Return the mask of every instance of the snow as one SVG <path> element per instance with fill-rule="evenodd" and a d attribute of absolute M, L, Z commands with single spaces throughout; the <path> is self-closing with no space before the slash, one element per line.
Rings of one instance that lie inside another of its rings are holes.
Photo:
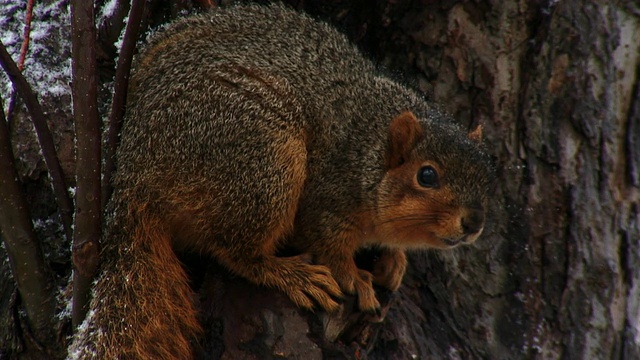
<path fill-rule="evenodd" d="M 30 36 L 31 40 L 28 49 L 23 73 L 34 91 L 39 98 L 52 96 L 56 97 L 70 94 L 71 70 L 71 61 L 70 57 L 71 45 L 69 39 L 69 11 L 68 0 L 50 0 L 42 2 L 38 2 L 34 5 Z M 16 63 L 18 61 L 23 36 L 26 7 L 26 2 L 20 2 L 17 6 L 13 0 L 0 0 L 0 38 Z M 0 71 L 0 95 L 3 99 L 3 106 L 7 106 L 9 97 L 13 90 L 10 82 L 4 71 Z"/>
<path fill-rule="evenodd" d="M 51 218 L 44 219 L 46 220 L 38 219 L 32 220 L 33 227 L 35 231 L 44 231 L 50 227 L 53 226 L 59 226 L 58 221 L 55 220 Z"/>
<path fill-rule="evenodd" d="M 94 310 L 89 310 L 84 320 L 78 327 L 76 330 L 76 336 L 85 336 L 89 329 L 91 323 L 95 314 Z M 73 345 L 69 348 L 69 352 L 67 355 L 67 360 L 85 359 L 87 349 L 80 346 L 73 346 Z M 102 333 L 98 331 L 96 335 L 97 337 L 101 337 Z"/>
<path fill-rule="evenodd" d="M 67 289 L 63 287 L 59 289 L 57 296 L 58 303 L 64 305 L 60 312 L 56 315 L 56 320 L 59 322 L 66 321 L 71 319 L 72 309 L 72 297 L 66 295 Z"/>
<path fill-rule="evenodd" d="M 99 12 L 96 20 L 96 24 L 98 24 L 98 27 L 102 27 L 104 23 L 114 17 L 115 14 L 118 9 L 118 0 L 107 0 L 101 8 Z M 126 25 L 128 22 L 128 13 L 123 20 L 123 25 L 118 38 L 114 44 L 117 50 L 117 53 L 119 53 L 123 41 Z M 117 57 L 115 60 L 117 61 Z"/>
<path fill-rule="evenodd" d="M 98 14 L 96 23 L 99 24 L 103 23 L 103 22 L 112 17 L 117 8 L 118 1 L 116 0 L 107 0 L 101 8 L 99 14 Z"/>
<path fill-rule="evenodd" d="M 122 47 L 123 42 L 126 29 L 126 25 L 124 25 L 122 29 L 118 38 L 118 39 L 114 45 L 116 47 L 118 55 L 119 54 Z M 126 24 L 128 24 L 129 16 L 128 14 L 124 19 L 124 24 Z M 117 63 L 118 59 L 117 56 L 115 60 Z"/>

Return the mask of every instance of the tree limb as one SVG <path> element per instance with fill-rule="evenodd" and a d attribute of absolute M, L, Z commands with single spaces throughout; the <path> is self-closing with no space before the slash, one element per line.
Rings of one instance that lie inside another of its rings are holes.
<path fill-rule="evenodd" d="M 52 136 L 47 124 L 44 114 L 36 96 L 6 49 L 3 43 L 0 40 L 0 64 L 22 97 L 29 112 L 41 147 L 44 158 L 48 168 L 60 213 L 61 219 L 68 239 L 72 239 L 72 217 L 73 207 L 67 191 L 67 186 L 65 182 L 63 172 L 58 159 L 57 154 Z"/>
<path fill-rule="evenodd" d="M 101 230 L 101 201 L 100 178 L 101 152 L 100 129 L 97 107 L 97 80 L 95 47 L 96 39 L 93 2 L 82 0 L 71 0 L 72 34 L 72 68 L 73 84 L 72 88 L 74 121 L 76 130 L 77 160 L 76 167 L 77 186 L 76 195 L 76 209 L 73 245 L 73 260 L 74 266 L 73 287 L 72 322 L 74 326 L 80 325 L 85 316 L 90 296 L 91 285 L 98 263 L 100 234 Z"/>
<path fill-rule="evenodd" d="M 125 24 L 124 21 L 129 11 L 130 3 L 126 0 L 116 0 L 115 8 L 108 18 L 105 18 L 98 24 L 97 35 L 100 41 L 111 46 L 117 41 Z"/>
<path fill-rule="evenodd" d="M 53 284 L 53 279 L 45 261 L 39 244 L 33 231 L 31 220 L 26 201 L 23 195 L 15 168 L 15 162 L 11 147 L 8 127 L 3 111 L 0 111 L 0 229 L 9 260 L 13 276 L 25 308 L 29 322 L 36 338 L 44 343 L 53 338 L 53 323 L 56 307 Z"/>
<path fill-rule="evenodd" d="M 123 41 L 118 60 L 115 79 L 114 92 L 109 120 L 109 128 L 107 134 L 107 141 L 102 188 L 102 207 L 104 208 L 112 192 L 111 181 L 112 174 L 115 169 L 115 156 L 121 124 L 124 115 L 127 92 L 132 59 L 139 33 L 146 0 L 133 0 Z"/>

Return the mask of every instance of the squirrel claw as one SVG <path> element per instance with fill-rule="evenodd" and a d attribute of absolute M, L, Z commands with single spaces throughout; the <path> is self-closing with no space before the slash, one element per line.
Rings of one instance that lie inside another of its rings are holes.
<path fill-rule="evenodd" d="M 382 311 L 380 305 L 378 305 L 376 306 L 371 308 L 361 309 L 361 312 L 365 313 L 365 314 L 377 317 L 380 317 L 382 313 Z"/>

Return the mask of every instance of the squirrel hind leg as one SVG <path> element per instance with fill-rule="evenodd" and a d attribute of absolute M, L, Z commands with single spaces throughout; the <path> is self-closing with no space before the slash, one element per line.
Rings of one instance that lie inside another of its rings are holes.
<path fill-rule="evenodd" d="M 306 178 L 307 157 L 305 143 L 302 136 L 292 136 L 290 132 L 270 130 L 256 137 L 255 153 L 228 154 L 236 164 L 233 174 L 234 179 L 224 179 L 224 174 L 212 173 L 207 179 L 209 183 L 198 182 L 198 187 L 189 190 L 198 199 L 202 199 L 202 193 L 215 194 L 210 201 L 200 203 L 203 207 L 180 218 L 185 222 L 189 221 L 189 225 L 181 225 L 182 229 L 197 229 L 203 232 L 185 234 L 190 247 L 194 250 L 212 255 L 226 268 L 253 283 L 281 290 L 299 307 L 310 309 L 317 304 L 323 309 L 331 311 L 338 309 L 338 303 L 332 298 L 341 296 L 340 290 L 327 267 L 309 264 L 304 255 L 292 257 L 276 257 L 277 249 L 292 231 L 299 201 L 301 196 Z M 189 197 L 181 196 L 171 201 L 174 205 Z M 197 208 L 196 206 L 181 206 L 185 210 Z M 204 227 L 197 227 L 196 224 L 208 224 Z M 216 190 L 220 186 L 224 186 L 224 191 Z"/>

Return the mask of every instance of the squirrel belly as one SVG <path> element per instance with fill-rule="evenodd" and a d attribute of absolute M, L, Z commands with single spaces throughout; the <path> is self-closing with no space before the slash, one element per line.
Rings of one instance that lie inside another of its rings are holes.
<path fill-rule="evenodd" d="M 372 283 L 396 290 L 406 269 L 405 248 L 448 248 L 475 241 L 484 227 L 488 188 L 493 176 L 490 158 L 480 143 L 480 130 L 467 134 L 459 129 L 446 114 L 408 88 L 379 73 L 373 63 L 363 58 L 349 41 L 330 26 L 281 6 L 253 6 L 240 6 L 183 19 L 156 33 L 136 59 L 114 175 L 114 192 L 108 206 L 100 276 L 96 282 L 90 313 L 74 340 L 69 354 L 82 358 L 192 358 L 191 345 L 201 333 L 189 283 L 175 252 L 196 252 L 210 256 L 232 272 L 256 284 L 275 288 L 285 293 L 298 307 L 334 311 L 339 307 L 338 298 L 344 293 L 356 294 L 361 311 L 379 311 Z M 352 257 L 358 248 L 374 244 L 383 248 L 378 265 L 370 272 L 357 268 Z M 277 250 L 285 245 L 300 249 L 300 256 L 277 257 Z"/>

